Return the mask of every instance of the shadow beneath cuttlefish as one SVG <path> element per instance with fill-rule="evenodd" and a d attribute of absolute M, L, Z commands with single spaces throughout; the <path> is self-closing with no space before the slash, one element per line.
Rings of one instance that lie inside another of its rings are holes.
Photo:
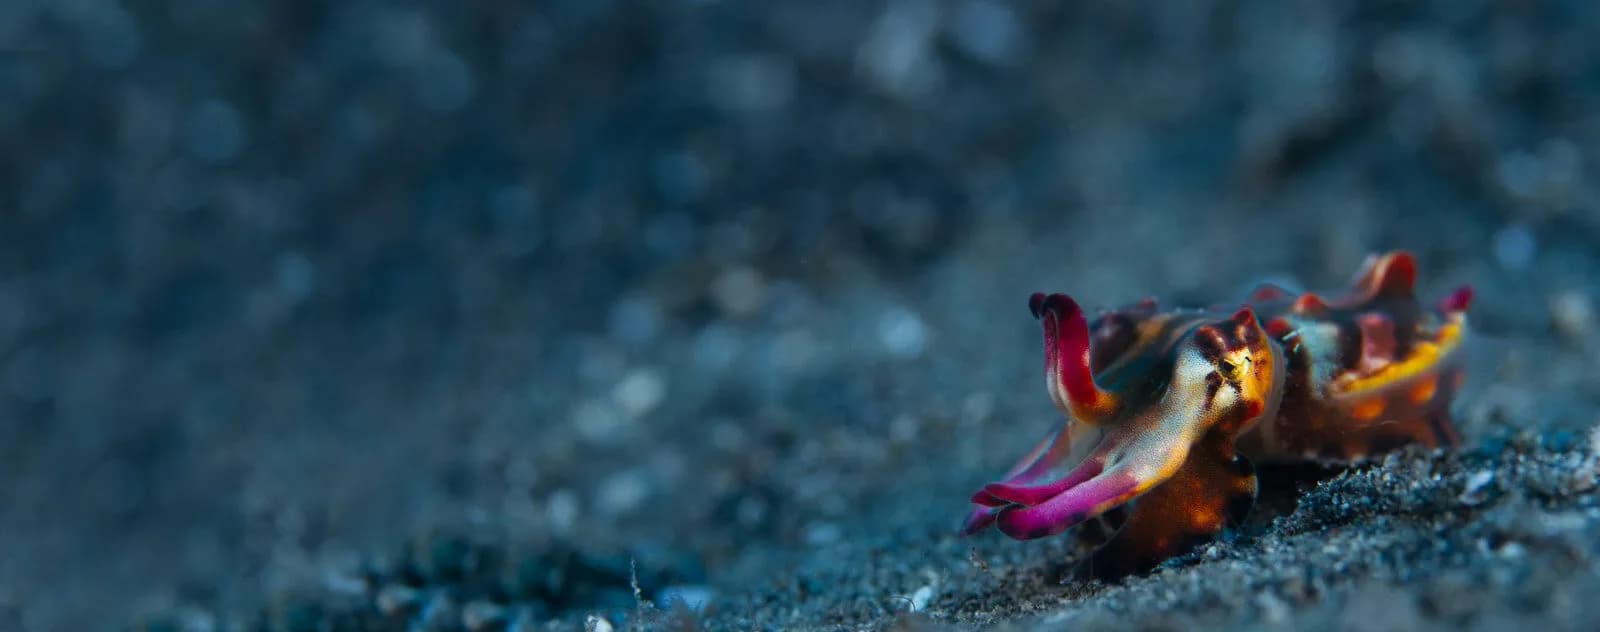
<path fill-rule="evenodd" d="M 1067 536 L 1074 540 L 1073 553 L 1066 558 L 1046 564 L 1043 569 L 1045 576 L 1057 578 L 1058 583 L 1065 585 L 1086 582 L 1114 584 L 1126 579 L 1144 575 L 1164 566 L 1180 567 L 1195 563 L 1197 550 L 1209 542 L 1224 540 L 1238 546 L 1247 547 L 1270 526 L 1275 518 L 1292 514 L 1305 494 L 1317 485 L 1349 470 L 1349 466 L 1329 465 L 1314 463 L 1270 463 L 1258 467 L 1258 492 L 1254 503 L 1243 522 L 1213 537 L 1198 538 L 1182 547 L 1182 552 L 1165 559 L 1136 564 L 1116 563 L 1115 558 L 1094 555 L 1117 531 L 1125 517 L 1123 508 L 1114 509 L 1097 520 L 1081 524 Z"/>

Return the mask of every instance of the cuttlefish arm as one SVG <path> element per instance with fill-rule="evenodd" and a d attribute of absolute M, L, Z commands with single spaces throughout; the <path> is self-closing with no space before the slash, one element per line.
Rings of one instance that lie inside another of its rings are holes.
<path fill-rule="evenodd" d="M 1071 470 L 1064 469 L 1076 443 L 1098 432 L 1090 424 L 1074 423 L 1075 411 L 1086 416 L 1100 414 L 1100 410 L 1115 407 L 1115 399 L 1095 386 L 1088 370 L 1090 360 L 1089 331 L 1081 309 L 1065 295 L 1034 294 L 1029 301 L 1030 311 L 1043 325 L 1046 387 L 1054 405 L 1066 415 L 1068 423 L 1045 437 L 997 482 L 986 486 L 972 496 L 973 507 L 963 527 L 963 533 L 975 533 L 994 523 L 1001 507 L 1015 503 L 1032 505 L 1051 498 L 1099 473 L 1105 454 L 1093 454 Z"/>

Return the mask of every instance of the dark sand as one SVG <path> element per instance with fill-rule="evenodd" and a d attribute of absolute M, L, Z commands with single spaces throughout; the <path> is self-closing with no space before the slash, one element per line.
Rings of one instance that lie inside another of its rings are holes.
<path fill-rule="evenodd" d="M 748 3 L 678 0 L 555 0 L 539 3 L 245 3 L 0 3 L 0 630 L 576 629 L 589 625 L 747 629 L 1013 628 L 1018 629 L 1590 629 L 1600 617 L 1599 334 L 1594 313 L 1600 292 L 1600 4 L 1585 2 L 1196 2 L 1070 9 L 996 0 Z M 1122 585 L 1062 583 L 1069 541 L 954 536 L 972 489 L 997 475 L 1056 421 L 1039 374 L 1038 332 L 1024 305 L 1033 290 L 1068 291 L 1092 310 L 1155 294 L 1171 305 L 1234 301 L 1258 279 L 1337 289 L 1370 251 L 1413 250 L 1425 297 L 1474 284 L 1475 384 L 1457 406 L 1467 445 L 1454 455 L 1411 451 L 1341 475 L 1273 474 L 1276 491 L 1245 530 Z"/>

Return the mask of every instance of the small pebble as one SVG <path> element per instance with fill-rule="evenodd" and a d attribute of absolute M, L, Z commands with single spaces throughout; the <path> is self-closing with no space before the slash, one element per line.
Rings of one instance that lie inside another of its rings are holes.
<path fill-rule="evenodd" d="M 1486 497 L 1486 488 L 1494 479 L 1493 471 L 1483 470 L 1474 473 L 1468 477 L 1464 489 L 1459 498 L 1463 504 L 1474 505 L 1481 503 Z"/>
<path fill-rule="evenodd" d="M 1500 184 L 1508 193 L 1521 198 L 1529 198 L 1536 194 L 1541 178 L 1543 168 L 1538 157 L 1528 152 L 1519 151 L 1508 154 L 1499 160 L 1496 169 Z"/>
<path fill-rule="evenodd" d="M 713 299 L 719 308 L 730 315 L 741 316 L 748 315 L 755 312 L 763 305 L 766 293 L 765 280 L 759 271 L 746 266 L 735 266 L 726 269 L 716 276 L 710 288 Z"/>
<path fill-rule="evenodd" d="M 925 97 L 937 88 L 942 79 L 940 67 L 931 49 L 940 18 L 940 5 L 922 0 L 898 0 L 888 4 L 873 25 L 857 52 L 857 62 L 869 78 L 885 91 L 904 98 Z"/>
<path fill-rule="evenodd" d="M 555 492 L 549 497 L 546 503 L 546 518 L 553 530 L 559 533 L 571 532 L 580 511 L 577 495 L 570 490 L 563 489 Z"/>
<path fill-rule="evenodd" d="M 664 398 L 667 386 L 659 372 L 648 369 L 638 369 L 630 372 L 612 390 L 612 399 L 626 415 L 637 418 L 648 413 L 657 407 Z"/>
<path fill-rule="evenodd" d="M 954 19 L 947 22 L 955 43 L 966 53 L 984 62 L 997 65 L 1009 65 L 1017 61 L 1026 44 L 1025 33 L 1013 9 L 1003 3 L 992 0 L 968 0 L 957 7 Z"/>
<path fill-rule="evenodd" d="M 890 424 L 890 440 L 897 443 L 910 443 L 916 439 L 920 431 L 920 422 L 915 416 L 903 414 L 896 417 Z"/>
<path fill-rule="evenodd" d="M 1572 340 L 1584 340 L 1594 332 L 1595 316 L 1592 302 L 1586 294 L 1578 291 L 1567 291 L 1558 294 L 1550 299 L 1550 308 L 1553 325 L 1558 334 Z"/>
<path fill-rule="evenodd" d="M 485 601 L 474 601 L 469 603 L 463 608 L 462 623 L 469 631 L 476 632 L 489 629 L 493 626 L 504 624 L 506 617 L 506 609 L 500 605 Z"/>
<path fill-rule="evenodd" d="M 627 513 L 637 508 L 649 494 L 649 486 L 643 475 L 636 471 L 628 470 L 611 475 L 603 482 L 597 495 L 597 507 L 601 512 L 613 515 Z"/>
<path fill-rule="evenodd" d="M 585 632 L 613 632 L 614 628 L 612 624 L 601 616 L 591 614 L 586 617 L 585 624 Z"/>
<path fill-rule="evenodd" d="M 916 590 L 911 597 L 910 606 L 912 612 L 924 612 L 934 595 L 934 588 L 930 585 L 924 585 Z"/>
<path fill-rule="evenodd" d="M 325 570 L 323 574 L 323 587 L 336 594 L 349 595 L 366 595 L 369 588 L 367 581 L 358 571 L 348 568 L 332 567 Z"/>
<path fill-rule="evenodd" d="M 1262 613 L 1263 618 L 1269 623 L 1281 624 L 1289 620 L 1291 610 L 1288 604 L 1269 591 L 1263 591 L 1257 595 L 1256 602 Z"/>
<path fill-rule="evenodd" d="M 883 314 L 880 318 L 878 328 L 880 340 L 886 350 L 892 354 L 904 358 L 915 358 L 923 353 L 926 341 L 926 331 L 923 321 L 916 313 L 904 308 L 896 307 Z"/>
<path fill-rule="evenodd" d="M 808 545 L 815 546 L 824 546 L 838 541 L 842 535 L 842 530 L 838 525 L 828 522 L 817 522 L 807 526 L 805 530 L 805 538 Z"/>
<path fill-rule="evenodd" d="M 586 439 L 599 443 L 611 443 L 621 439 L 629 424 L 629 417 L 625 415 L 611 402 L 602 400 L 588 400 L 579 404 L 572 413 L 571 422 L 579 433 Z"/>
<path fill-rule="evenodd" d="M 993 414 L 996 402 L 994 394 L 989 392 L 979 392 L 968 395 L 962 402 L 962 424 L 980 424 L 990 418 Z"/>
<path fill-rule="evenodd" d="M 376 602 L 380 611 L 387 615 L 392 615 L 404 611 L 415 609 L 421 602 L 421 593 L 416 589 L 400 584 L 390 584 L 383 587 L 376 597 Z"/>

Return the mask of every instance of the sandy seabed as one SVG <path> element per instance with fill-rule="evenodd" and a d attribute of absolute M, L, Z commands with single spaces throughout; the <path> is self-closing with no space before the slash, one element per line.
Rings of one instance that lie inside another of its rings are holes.
<path fill-rule="evenodd" d="M 1598 5 L 1581 2 L 1196 2 L 1139 8 L 1109 2 L 1059 7 L 995 0 L 769 3 L 554 0 L 529 6 L 155 2 L 20 3 L 0 11 L 0 535 L 0 630 L 332 630 L 653 628 L 764 629 L 1588 629 L 1600 616 L 1600 511 L 1596 488 L 1600 267 Z M 1424 297 L 1473 284 L 1474 385 L 1457 404 L 1461 451 L 1406 451 L 1348 472 L 1269 472 L 1274 489 L 1245 528 L 1145 576 L 1114 585 L 1059 580 L 1072 556 L 1066 537 L 1019 543 L 995 535 L 955 536 L 969 496 L 1058 421 L 1039 378 L 1038 332 L 1024 305 L 1031 291 L 1067 291 L 1092 310 L 1155 295 L 1170 306 L 1228 303 L 1260 280 L 1337 289 L 1370 251 L 1413 251 Z"/>

